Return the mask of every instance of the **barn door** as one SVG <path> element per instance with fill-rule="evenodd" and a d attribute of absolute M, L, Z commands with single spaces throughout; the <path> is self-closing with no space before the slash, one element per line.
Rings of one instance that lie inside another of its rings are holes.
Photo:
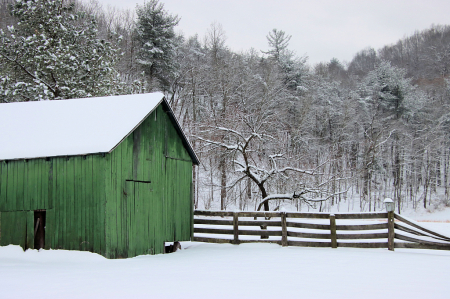
<path fill-rule="evenodd" d="M 45 244 L 45 233 L 46 215 L 46 211 L 44 210 L 35 210 L 34 213 L 34 249 L 39 249 L 44 248 Z"/>
<path fill-rule="evenodd" d="M 151 182 L 137 181 L 126 181 L 127 191 L 127 202 L 128 248 L 129 256 L 133 256 L 143 254 L 150 254 L 163 253 L 164 247 L 163 233 L 162 216 L 162 208 L 161 199 L 156 196 L 153 191 Z"/>

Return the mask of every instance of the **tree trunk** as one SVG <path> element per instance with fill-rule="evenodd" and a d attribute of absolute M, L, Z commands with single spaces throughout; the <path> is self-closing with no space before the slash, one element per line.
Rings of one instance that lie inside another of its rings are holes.
<path fill-rule="evenodd" d="M 252 198 L 252 192 L 251 179 L 247 179 L 247 202 L 250 203 Z"/>
<path fill-rule="evenodd" d="M 262 195 L 262 199 L 266 198 L 268 196 L 264 186 L 265 185 L 262 184 L 258 185 L 258 186 L 260 190 Z M 268 211 L 270 210 L 269 206 L 269 202 L 267 201 L 265 201 L 263 207 L 264 205 L 264 211 Z"/>
<path fill-rule="evenodd" d="M 221 171 L 221 210 L 225 210 L 226 208 L 227 191 L 226 188 L 227 179 L 226 164 L 225 157 L 222 157 L 219 167 Z"/>
<path fill-rule="evenodd" d="M 259 184 L 258 186 L 260 189 L 262 195 L 262 199 L 266 198 L 268 196 L 264 186 L 263 184 Z M 265 201 L 263 207 L 264 205 L 264 211 L 269 211 L 269 201 Z M 267 230 L 267 225 L 263 225 L 261 226 L 260 226 L 262 230 Z M 267 239 L 270 237 L 268 236 L 261 236 L 261 239 Z"/>
<path fill-rule="evenodd" d="M 398 212 L 400 215 L 401 209 L 401 190 L 402 186 L 401 179 L 401 171 L 400 154 L 398 148 L 398 147 L 395 148 L 394 159 L 394 194 L 395 200 L 397 203 Z"/>
<path fill-rule="evenodd" d="M 449 160 L 450 150 L 447 150 L 444 159 L 444 181 L 443 183 L 445 187 L 444 186 L 445 192 L 445 196 L 447 200 L 449 199 L 449 195 L 448 180 L 448 173 L 449 169 L 448 168 L 449 164 Z"/>

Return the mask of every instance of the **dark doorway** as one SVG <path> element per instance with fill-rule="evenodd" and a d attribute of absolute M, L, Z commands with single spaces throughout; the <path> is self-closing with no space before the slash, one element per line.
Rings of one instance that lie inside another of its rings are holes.
<path fill-rule="evenodd" d="M 35 249 L 39 249 L 44 248 L 45 242 L 45 229 L 46 215 L 46 211 L 44 210 L 37 210 L 35 211 L 34 212 L 34 247 Z"/>

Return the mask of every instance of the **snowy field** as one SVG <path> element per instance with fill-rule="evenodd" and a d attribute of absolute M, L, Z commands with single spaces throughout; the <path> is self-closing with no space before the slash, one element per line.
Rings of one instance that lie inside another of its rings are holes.
<path fill-rule="evenodd" d="M 0 247 L 0 298 L 191 298 L 278 298 L 286 296 L 290 298 L 449 298 L 450 290 L 448 282 L 450 275 L 450 251 L 402 249 L 391 252 L 385 249 L 319 248 L 283 247 L 273 244 L 211 244 L 184 242 L 182 250 L 171 254 L 139 257 L 119 260 L 108 260 L 94 253 L 59 250 L 29 250 L 25 252 L 18 246 Z M 450 235 L 450 223 L 426 223 L 429 228 L 435 227 Z"/>

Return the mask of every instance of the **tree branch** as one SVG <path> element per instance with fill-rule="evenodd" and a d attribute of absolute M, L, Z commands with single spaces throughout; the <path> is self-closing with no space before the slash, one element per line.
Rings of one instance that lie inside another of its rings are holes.
<path fill-rule="evenodd" d="M 54 95 L 57 96 L 56 91 L 47 83 L 41 79 L 38 78 L 31 73 L 22 65 L 14 59 L 12 59 L 8 57 L 0 52 L 0 55 L 6 59 L 7 60 L 17 65 L 29 76 L 35 80 L 36 80 L 43 83 L 46 87 L 47 86 Z"/>

